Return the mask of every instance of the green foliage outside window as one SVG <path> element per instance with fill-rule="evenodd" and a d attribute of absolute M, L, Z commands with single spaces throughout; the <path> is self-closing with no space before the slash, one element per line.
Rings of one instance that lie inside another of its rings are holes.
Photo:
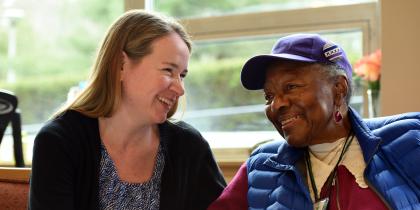
<path fill-rule="evenodd" d="M 57 108 L 65 102 L 69 89 L 87 78 L 96 50 L 107 28 L 123 11 L 123 0 L 41 0 L 37 1 L 29 0 L 19 0 L 14 4 L 25 11 L 25 16 L 16 23 L 17 54 L 12 63 L 7 63 L 7 38 L 0 39 L 0 88 L 11 90 L 18 96 L 23 124 L 44 123 Z M 239 74 L 243 64 L 251 55 L 269 52 L 276 38 L 266 39 L 244 40 L 237 42 L 197 43 L 194 47 L 189 68 L 191 71 L 186 80 L 187 110 L 195 110 L 263 104 L 264 100 L 262 93 L 258 91 L 247 91 L 241 86 Z M 245 114 L 191 119 L 184 119 L 202 130 L 272 130 L 271 124 L 267 122 L 262 109 L 261 112 Z M 181 3 L 172 5 L 169 0 L 166 6 L 175 10 L 180 8 L 180 15 L 183 11 L 191 10 L 204 4 L 215 7 L 219 5 L 227 11 L 235 7 L 232 3 L 241 4 L 245 1 L 212 1 L 195 1 L 178 8 Z M 353 49 L 354 41 L 361 37 L 359 32 L 351 35 L 337 36 L 338 43 L 346 43 L 353 53 L 349 53 L 350 60 L 355 60 L 360 58 L 359 44 Z M 7 82 L 5 72 L 11 64 L 16 74 L 16 83 Z M 0 26 L 0 36 L 5 38 L 8 34 L 6 26 Z"/>
<path fill-rule="evenodd" d="M 40 0 L 36 1 L 30 0 L 20 0 L 14 2 L 13 8 L 18 8 L 24 12 L 24 16 L 15 21 L 16 39 L 16 56 L 12 60 L 8 59 L 8 35 L 11 28 L 6 24 L 0 25 L 0 88 L 13 91 L 19 97 L 19 105 L 22 115 L 23 124 L 43 123 L 66 99 L 69 88 L 86 79 L 94 58 L 98 45 L 101 41 L 107 28 L 113 20 L 123 13 L 123 0 Z M 7 68 L 12 68 L 16 76 L 16 82 L 7 81 Z M 10 8 L 0 6 L 0 15 Z"/>

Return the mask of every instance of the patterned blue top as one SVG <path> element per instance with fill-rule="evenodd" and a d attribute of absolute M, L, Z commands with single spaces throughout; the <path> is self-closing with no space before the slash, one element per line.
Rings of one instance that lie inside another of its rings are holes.
<path fill-rule="evenodd" d="M 110 209 L 114 210 L 123 209 L 159 209 L 160 200 L 161 176 L 163 171 L 165 160 L 164 162 L 164 157 L 160 144 L 158 151 L 156 160 L 152 176 L 149 180 L 143 183 L 130 183 L 120 180 L 113 162 L 106 149 L 102 143 L 101 145 L 101 156 L 99 178 L 99 203 L 100 209 Z"/>

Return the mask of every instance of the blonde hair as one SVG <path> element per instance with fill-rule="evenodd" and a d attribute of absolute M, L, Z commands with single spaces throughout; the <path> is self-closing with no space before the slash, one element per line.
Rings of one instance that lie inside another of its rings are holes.
<path fill-rule="evenodd" d="M 125 52 L 130 59 L 138 61 L 152 52 L 151 44 L 157 39 L 174 32 L 178 34 L 185 43 L 191 53 L 192 44 L 189 36 L 183 27 L 178 22 L 171 18 L 155 13 L 149 12 L 142 10 L 130 10 L 121 16 L 110 26 L 99 50 L 86 88 L 70 103 L 62 107 L 53 117 L 58 116 L 68 110 L 75 110 L 87 116 L 95 118 L 100 117 L 110 117 L 120 102 L 121 98 L 121 87 L 119 69 L 120 71 L 123 61 L 123 56 L 122 52 Z M 177 111 L 178 101 L 168 113 L 168 119 Z"/>

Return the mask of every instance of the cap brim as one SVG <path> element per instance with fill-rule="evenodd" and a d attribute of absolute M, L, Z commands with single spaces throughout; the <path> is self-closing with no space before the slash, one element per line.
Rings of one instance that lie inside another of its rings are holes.
<path fill-rule="evenodd" d="M 265 81 L 265 76 L 268 65 L 274 61 L 279 60 L 290 60 L 304 62 L 316 62 L 316 60 L 304 57 L 291 54 L 267 54 L 255 56 L 249 59 L 244 65 L 241 72 L 241 82 L 244 88 L 251 90 L 256 90 L 263 89 Z"/>

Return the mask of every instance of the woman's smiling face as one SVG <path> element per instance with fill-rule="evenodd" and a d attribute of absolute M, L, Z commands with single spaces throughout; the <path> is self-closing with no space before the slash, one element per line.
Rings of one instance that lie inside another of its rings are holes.
<path fill-rule="evenodd" d="M 280 133 L 287 141 L 291 146 L 301 147 L 321 143 L 332 138 L 331 129 L 334 125 L 333 113 L 334 111 L 334 81 L 322 70 L 322 66 L 318 64 L 299 63 L 287 61 L 281 61 L 273 64 L 267 69 L 264 90 L 266 101 L 266 115 Z"/>
<path fill-rule="evenodd" d="M 142 58 L 140 61 L 132 60 L 124 53 L 124 67 L 121 71 L 122 93 L 122 100 L 119 108 L 124 110 L 132 116 L 148 123 L 161 123 L 165 121 L 168 113 L 177 101 L 179 97 L 184 94 L 184 78 L 188 73 L 189 49 L 185 43 L 178 34 L 172 33 L 153 41 L 151 53 Z"/>

